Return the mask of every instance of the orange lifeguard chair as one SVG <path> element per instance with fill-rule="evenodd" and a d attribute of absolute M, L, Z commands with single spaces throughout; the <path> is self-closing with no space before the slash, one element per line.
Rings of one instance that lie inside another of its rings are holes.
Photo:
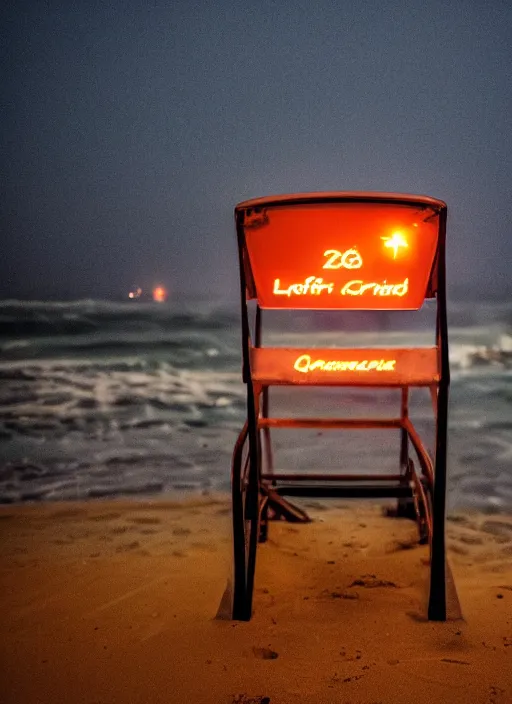
<path fill-rule="evenodd" d="M 257 544 L 266 541 L 269 517 L 298 521 L 310 520 L 305 512 L 282 497 L 287 496 L 342 497 L 398 497 L 398 513 L 417 519 L 420 542 L 430 543 L 430 591 L 427 618 L 442 621 L 447 617 L 445 542 L 446 459 L 449 371 L 445 271 L 446 203 L 431 197 L 382 193 L 336 192 L 264 197 L 240 203 L 235 208 L 241 287 L 243 376 L 247 389 L 247 420 L 235 445 L 232 467 L 232 499 L 234 555 L 233 619 L 251 619 Z M 427 347 L 357 349 L 275 348 L 263 347 L 262 314 L 263 309 L 354 310 L 420 310 L 426 298 L 436 300 L 435 346 Z M 270 430 L 282 428 L 398 429 L 400 434 L 399 473 L 391 475 L 373 474 L 280 473 L 274 472 Z M 401 388 L 401 414 L 391 418 L 286 418 L 269 416 L 269 388 L 276 385 Z M 430 458 L 409 416 L 409 388 L 425 387 L 431 391 L 436 424 L 435 459 Z M 418 459 L 419 474 L 408 452 L 411 445 Z M 255 313 L 250 315 L 248 300 L 256 301 Z"/>

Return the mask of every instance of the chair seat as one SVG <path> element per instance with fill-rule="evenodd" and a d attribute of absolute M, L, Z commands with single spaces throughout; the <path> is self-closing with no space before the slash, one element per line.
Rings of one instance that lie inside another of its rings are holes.
<path fill-rule="evenodd" d="M 379 348 L 333 349 L 261 348 L 251 347 L 250 352 L 251 374 L 253 381 L 262 385 L 371 386 L 430 386 L 439 382 L 438 350 L 434 347 L 416 348 Z"/>

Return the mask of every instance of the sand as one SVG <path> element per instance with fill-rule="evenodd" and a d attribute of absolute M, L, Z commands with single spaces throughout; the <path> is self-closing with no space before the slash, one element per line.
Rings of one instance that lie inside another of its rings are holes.
<path fill-rule="evenodd" d="M 336 504 L 327 510 L 320 504 L 309 504 L 312 524 L 271 523 L 269 543 L 259 547 L 253 619 L 246 624 L 225 619 L 225 593 L 231 571 L 231 531 L 229 502 L 221 497 L 183 502 L 98 502 L 5 507 L 0 510 L 0 574 L 2 619 L 0 700 L 3 704 L 72 703 L 83 704 L 205 702 L 224 704 L 289 704 L 294 703 L 409 704 L 418 700 L 429 702 L 504 704 L 512 703 L 512 517 L 460 514 L 448 520 L 449 555 L 464 618 L 443 623 L 425 621 L 428 548 L 417 545 L 415 525 L 407 520 L 383 517 L 381 508 L 372 504 Z"/>

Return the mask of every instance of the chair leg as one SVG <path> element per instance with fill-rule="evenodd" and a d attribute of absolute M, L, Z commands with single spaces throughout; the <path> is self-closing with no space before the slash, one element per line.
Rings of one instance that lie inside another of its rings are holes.
<path fill-rule="evenodd" d="M 404 518 L 416 521 L 417 519 L 417 514 L 413 499 L 398 499 L 395 511 L 389 512 L 395 517 L 400 518 Z"/>
<path fill-rule="evenodd" d="M 268 538 L 268 521 L 269 505 L 268 496 L 263 493 L 261 499 L 261 506 L 260 517 L 259 532 L 258 543 L 265 543 Z"/>
<path fill-rule="evenodd" d="M 250 499 L 253 503 L 252 507 L 249 511 L 250 515 L 246 519 L 247 562 L 246 593 L 246 597 L 245 618 L 242 620 L 250 620 L 252 613 L 252 608 L 257 550 L 259 535 L 259 494 L 256 490 L 254 497 Z"/>
<path fill-rule="evenodd" d="M 434 476 L 433 497 L 431 553 L 430 590 L 428 609 L 428 620 L 445 621 L 447 617 L 447 587 L 446 583 L 447 571 L 446 561 L 445 530 L 447 450 L 448 385 L 446 383 L 439 386 L 437 416 L 436 451 L 436 460 Z"/>
<path fill-rule="evenodd" d="M 250 459 L 243 462 L 241 452 L 233 463 L 232 484 L 232 504 L 234 563 L 233 620 L 250 620 L 252 613 L 252 603 L 255 571 L 256 555 L 259 533 L 260 509 L 261 509 L 260 498 L 258 464 L 260 460 L 258 448 L 250 454 Z"/>
<path fill-rule="evenodd" d="M 246 577 L 246 550 L 244 524 L 244 501 L 242 487 L 242 478 L 241 457 L 233 464 L 232 487 L 232 518 L 233 540 L 233 565 L 234 569 L 233 578 L 233 598 L 232 613 L 233 619 L 237 620 L 242 619 L 245 613 Z"/>
<path fill-rule="evenodd" d="M 421 484 L 422 494 L 417 497 L 418 524 L 419 532 L 419 544 L 427 544 L 431 541 L 432 511 L 433 506 L 432 501 L 432 491 L 428 481 L 423 476 L 420 480 Z"/>
<path fill-rule="evenodd" d="M 428 608 L 428 619 L 436 621 L 445 621 L 447 617 L 446 590 L 446 561 L 445 538 L 444 501 L 444 497 L 439 496 L 440 487 L 434 486 L 432 526 L 431 558 L 430 575 L 430 588 Z"/>
<path fill-rule="evenodd" d="M 258 497 L 254 498 L 253 492 L 246 489 L 245 491 L 233 492 L 233 530 L 234 552 L 234 586 L 232 615 L 234 620 L 250 620 L 252 613 L 252 605 L 257 545 L 258 544 L 259 516 Z"/>
<path fill-rule="evenodd" d="M 444 551 L 440 552 L 432 551 L 431 565 L 430 591 L 428 609 L 428 619 L 435 621 L 446 621 L 446 568 Z"/>

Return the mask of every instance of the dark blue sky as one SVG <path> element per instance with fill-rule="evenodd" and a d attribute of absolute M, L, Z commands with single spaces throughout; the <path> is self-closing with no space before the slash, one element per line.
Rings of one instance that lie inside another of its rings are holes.
<path fill-rule="evenodd" d="M 375 2 L 238 0 L 125 2 L 18 0 L 2 11 L 2 156 L 0 297 L 119 297 L 135 282 L 145 287 L 161 281 L 173 290 L 237 300 L 237 276 L 232 207 L 240 200 L 275 193 L 323 190 L 381 190 L 428 194 L 449 202 L 449 273 L 453 292 L 467 287 L 477 298 L 512 295 L 510 214 L 512 171 L 512 4 L 507 0 Z"/>

